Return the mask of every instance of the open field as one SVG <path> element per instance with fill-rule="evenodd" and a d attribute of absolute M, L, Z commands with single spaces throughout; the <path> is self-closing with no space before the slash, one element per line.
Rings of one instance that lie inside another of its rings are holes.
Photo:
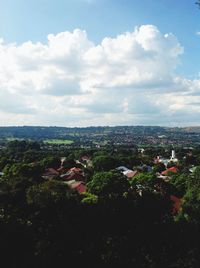
<path fill-rule="evenodd" d="M 48 144 L 53 144 L 57 145 L 55 144 L 59 145 L 63 144 L 68 145 L 75 143 L 71 140 L 66 140 L 62 139 L 64 140 L 58 139 L 47 139 L 43 141 L 45 142 L 43 143 Z"/>

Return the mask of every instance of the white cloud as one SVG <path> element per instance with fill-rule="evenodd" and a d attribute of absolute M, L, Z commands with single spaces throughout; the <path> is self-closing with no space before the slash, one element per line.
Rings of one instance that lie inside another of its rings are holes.
<path fill-rule="evenodd" d="M 184 51 L 174 34 L 162 34 L 154 25 L 144 25 L 131 32 L 126 32 L 114 38 L 105 37 L 100 44 L 96 45 L 88 39 L 86 32 L 79 29 L 69 32 L 63 32 L 56 35 L 48 35 L 47 44 L 27 42 L 19 45 L 15 44 L 6 44 L 1 38 L 0 43 L 0 123 L 11 125 L 25 124 L 42 125 L 68 125 L 73 126 L 77 125 L 138 124 L 169 124 L 170 120 L 174 120 L 174 123 L 184 123 L 184 120 L 188 120 L 186 114 L 191 115 L 191 110 L 199 115 L 200 111 L 198 104 L 200 100 L 200 80 L 190 80 L 175 75 L 175 70 L 180 63 L 180 56 Z"/>

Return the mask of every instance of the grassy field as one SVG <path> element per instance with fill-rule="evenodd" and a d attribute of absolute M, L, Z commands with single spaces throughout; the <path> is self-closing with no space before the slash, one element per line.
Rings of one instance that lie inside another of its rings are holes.
<path fill-rule="evenodd" d="M 46 144 L 59 145 L 64 144 L 65 145 L 69 145 L 75 143 L 71 140 L 66 140 L 62 139 L 64 140 L 58 139 L 48 139 L 44 140 L 45 145 Z"/>

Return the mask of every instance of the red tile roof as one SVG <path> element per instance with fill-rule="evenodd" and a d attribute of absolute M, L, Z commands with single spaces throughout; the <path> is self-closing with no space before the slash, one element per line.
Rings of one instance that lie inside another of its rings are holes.
<path fill-rule="evenodd" d="M 68 181 L 67 183 L 70 188 L 73 189 L 77 190 L 80 194 L 86 192 L 86 186 L 84 182 L 80 181 L 78 182 L 74 180 L 70 180 L 72 181 Z"/>
<path fill-rule="evenodd" d="M 124 172 L 124 175 L 128 178 L 132 178 L 138 174 L 138 171 L 131 171 L 129 172 Z"/>
<path fill-rule="evenodd" d="M 163 175 L 168 175 L 169 172 L 177 173 L 178 171 L 177 167 L 172 167 L 170 168 L 169 168 L 161 173 Z"/>
<path fill-rule="evenodd" d="M 80 193 L 86 192 L 86 185 L 82 182 L 75 182 L 77 183 L 73 183 L 71 186 L 72 189 L 75 189 Z"/>

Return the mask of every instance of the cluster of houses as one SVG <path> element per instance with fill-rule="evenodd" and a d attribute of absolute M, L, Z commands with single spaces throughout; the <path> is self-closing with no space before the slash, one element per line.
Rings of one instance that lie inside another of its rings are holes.
<path fill-rule="evenodd" d="M 166 179 L 170 177 L 167 176 L 172 173 L 176 173 L 178 172 L 177 163 L 178 165 L 178 160 L 175 155 L 175 151 L 173 150 L 170 158 L 162 158 L 159 156 L 158 156 L 154 159 L 154 163 L 155 165 L 160 163 L 164 164 L 165 168 L 161 173 L 157 173 L 157 176 L 160 178 Z M 153 168 L 152 166 L 144 165 L 141 166 L 135 170 L 130 169 L 124 166 L 120 166 L 115 169 L 120 172 L 125 176 L 130 179 L 131 179 L 138 175 L 141 171 L 145 170 L 147 172 L 152 172 Z M 171 166 L 172 167 L 167 168 L 167 167 L 170 162 Z"/>
<path fill-rule="evenodd" d="M 73 189 L 77 190 L 80 194 L 86 192 L 86 190 L 85 175 L 83 169 L 75 167 L 68 169 L 66 169 L 63 165 L 63 159 L 61 159 L 61 166 L 57 169 L 52 168 L 48 168 L 45 172 L 42 177 L 47 180 L 57 179 L 61 180 L 64 184 L 68 185 L 71 189 Z"/>
<path fill-rule="evenodd" d="M 175 151 L 173 150 L 170 158 L 166 159 L 159 156 L 158 156 L 154 159 L 154 163 L 155 165 L 160 163 L 164 164 L 165 168 L 163 171 L 156 173 L 156 177 L 163 180 L 165 182 L 171 181 L 170 180 L 171 176 L 169 175 L 178 173 L 178 167 L 177 169 L 178 160 L 175 155 Z M 124 166 L 120 166 L 115 169 L 120 172 L 129 179 L 131 179 L 138 175 L 141 172 L 139 169 L 135 170 L 128 169 L 128 168 Z M 170 195 L 170 198 L 173 204 L 173 212 L 174 214 L 178 212 L 181 209 L 182 199 L 174 195 Z M 145 166 L 146 172 L 152 172 L 152 167 L 148 166 Z M 143 187 L 141 184 L 140 187 L 138 189 L 139 194 L 142 195 L 142 191 Z M 167 167 L 170 162 L 171 166 L 172 167 L 167 168 Z M 140 168 L 141 170 L 145 167 L 144 166 L 141 166 Z M 159 186 L 158 184 L 158 188 L 159 190 Z"/>
<path fill-rule="evenodd" d="M 86 191 L 85 175 L 83 170 L 84 169 L 79 167 L 75 167 L 68 169 L 65 168 L 64 165 L 65 158 L 61 158 L 61 164 L 59 168 L 57 169 L 52 168 L 48 168 L 43 175 L 43 178 L 48 180 L 57 179 L 61 180 L 64 183 L 68 185 L 71 189 L 75 189 L 80 193 L 82 193 Z M 138 175 L 141 171 L 144 167 L 145 168 L 147 172 L 152 172 L 152 167 L 148 166 L 141 166 L 141 170 L 137 169 L 138 170 L 133 170 L 128 168 L 124 166 L 120 166 L 116 168 L 116 170 L 122 173 L 127 179 L 131 179 Z M 167 167 L 168 162 L 174 162 L 172 163 L 177 164 L 178 160 L 175 156 L 175 152 L 173 149 L 172 153 L 171 158 L 167 159 L 160 158 L 159 156 L 155 159 L 154 160 L 154 164 L 162 163 Z M 165 180 L 169 179 L 169 178 L 168 174 L 172 173 L 176 173 L 179 171 L 178 170 L 175 164 L 174 166 L 168 168 L 160 173 L 157 174 L 157 177 L 162 178 Z M 87 164 L 91 166 L 91 161 L 90 157 L 86 156 L 83 156 L 80 160 L 76 160 L 76 163 L 81 165 L 86 168 Z"/>
<path fill-rule="evenodd" d="M 76 190 L 80 194 L 81 194 L 87 191 L 86 184 L 86 178 L 84 172 L 84 167 L 92 167 L 92 159 L 88 156 L 84 156 L 80 159 L 75 161 L 77 165 L 74 167 L 67 169 L 64 164 L 66 158 L 61 158 L 60 168 L 50 168 L 46 169 L 42 176 L 46 180 L 54 180 L 54 179 L 62 181 L 64 185 L 65 183 L 70 188 Z M 173 173 L 175 174 L 179 172 L 177 167 L 178 161 L 174 150 L 172 150 L 171 157 L 167 158 L 163 158 L 158 155 L 154 160 L 154 166 L 160 163 L 164 164 L 163 167 L 165 167 L 163 171 L 156 173 L 157 178 L 162 179 L 161 181 L 167 182 L 170 181 L 171 175 Z M 152 166 L 144 165 L 134 170 L 130 169 L 125 166 L 120 166 L 115 169 L 125 176 L 129 180 L 133 178 L 145 170 L 147 172 L 152 172 L 153 168 Z M 171 195 L 170 198 L 173 203 L 173 212 L 176 213 L 181 209 L 182 200 L 178 197 L 174 195 Z M 141 193 L 142 196 L 142 186 L 141 184 L 141 188 L 137 190 Z M 3 176 L 3 172 L 0 172 L 0 177 Z M 194 172 L 195 166 L 190 172 Z M 169 162 L 171 167 L 169 167 Z M 159 191 L 159 184 L 158 189 Z"/>

